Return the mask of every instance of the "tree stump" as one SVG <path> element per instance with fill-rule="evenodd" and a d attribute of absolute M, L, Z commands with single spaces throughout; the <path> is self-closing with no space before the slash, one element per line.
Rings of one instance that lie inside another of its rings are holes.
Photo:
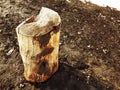
<path fill-rule="evenodd" d="M 54 11 L 50 9 L 43 7 L 42 8 L 38 16 L 35 17 L 33 16 L 22 22 L 16 29 L 18 40 L 19 46 L 19 50 L 23 61 L 24 67 L 24 75 L 26 79 L 27 80 L 31 82 L 42 82 L 46 81 L 49 77 L 57 71 L 58 67 L 58 59 L 59 45 L 60 27 L 61 20 L 60 17 L 57 12 Z"/>

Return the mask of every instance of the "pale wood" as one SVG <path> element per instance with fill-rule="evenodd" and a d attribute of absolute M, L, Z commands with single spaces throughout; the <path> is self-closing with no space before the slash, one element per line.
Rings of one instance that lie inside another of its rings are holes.
<path fill-rule="evenodd" d="M 38 16 L 36 17 L 33 16 L 29 18 L 20 24 L 16 29 L 19 45 L 19 50 L 23 61 L 24 67 L 24 75 L 26 79 L 27 80 L 33 82 L 43 82 L 47 80 L 51 75 L 57 71 L 58 67 L 58 57 L 59 45 L 60 27 L 61 20 L 60 17 L 57 12 L 54 11 L 50 9 L 43 7 L 42 8 Z"/>

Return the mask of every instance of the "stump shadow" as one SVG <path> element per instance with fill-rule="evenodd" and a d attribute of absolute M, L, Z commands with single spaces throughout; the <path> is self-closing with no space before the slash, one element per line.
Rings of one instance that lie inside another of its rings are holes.
<path fill-rule="evenodd" d="M 62 64 L 59 65 L 59 69 L 58 72 L 57 72 L 47 81 L 43 83 L 34 83 L 35 88 L 37 88 L 39 90 L 113 90 L 113 87 L 105 87 L 103 84 L 91 77 L 90 82 L 89 80 L 89 84 L 86 77 L 87 76 L 82 73 L 79 73 L 79 76 L 75 70 L 75 68 L 72 68 L 72 67 L 65 64 L 60 63 Z"/>

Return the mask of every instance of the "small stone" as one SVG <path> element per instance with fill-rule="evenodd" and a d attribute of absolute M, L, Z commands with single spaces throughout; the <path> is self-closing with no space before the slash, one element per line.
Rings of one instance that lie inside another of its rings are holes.
<path fill-rule="evenodd" d="M 99 50 L 99 48 L 96 48 L 96 50 Z"/>
<path fill-rule="evenodd" d="M 112 20 L 115 18 L 111 17 Z"/>
<path fill-rule="evenodd" d="M 60 46 L 62 43 L 59 43 Z"/>
<path fill-rule="evenodd" d="M 71 3 L 71 1 L 69 0 L 65 0 L 69 3 Z"/>
<path fill-rule="evenodd" d="M 120 20 L 117 20 L 117 22 L 120 22 Z"/>
<path fill-rule="evenodd" d="M 79 22 L 78 18 L 77 21 L 78 22 Z"/>
<path fill-rule="evenodd" d="M 14 46 L 13 48 L 9 50 L 6 54 L 7 56 L 11 55 L 14 50 Z"/>
<path fill-rule="evenodd" d="M 2 32 L 1 28 L 0 30 L 0 34 Z"/>
<path fill-rule="evenodd" d="M 103 27 L 106 27 L 106 25 L 103 25 Z"/>
<path fill-rule="evenodd" d="M 22 88 L 26 85 L 23 84 L 20 84 L 19 87 Z"/>
<path fill-rule="evenodd" d="M 75 41 L 71 40 L 70 43 L 73 43 Z"/>
<path fill-rule="evenodd" d="M 108 52 L 107 49 L 103 49 L 103 53 L 107 54 L 106 53 Z"/>
<path fill-rule="evenodd" d="M 81 32 L 76 32 L 79 34 L 81 34 Z"/>
<path fill-rule="evenodd" d="M 90 55 L 91 56 L 93 56 L 92 52 Z"/>
<path fill-rule="evenodd" d="M 90 80 L 90 75 L 88 75 L 87 78 L 87 82 L 85 83 L 89 84 Z"/>
<path fill-rule="evenodd" d="M 86 46 L 89 48 L 92 46 L 90 45 Z"/>
<path fill-rule="evenodd" d="M 63 35 L 63 38 L 67 38 L 66 34 L 64 37 Z"/>

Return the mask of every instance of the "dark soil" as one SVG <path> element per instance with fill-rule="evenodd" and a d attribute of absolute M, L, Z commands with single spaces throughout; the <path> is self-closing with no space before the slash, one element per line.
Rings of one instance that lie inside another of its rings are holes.
<path fill-rule="evenodd" d="M 108 7 L 104 8 L 88 3 L 83 4 L 78 0 L 70 0 L 70 3 L 65 0 L 0 0 L 0 90 L 119 90 L 120 88 L 120 11 L 115 10 Z M 53 75 L 49 80 L 43 83 L 30 83 L 25 80 L 23 76 L 23 64 L 19 52 L 17 39 L 15 29 L 19 24 L 27 18 L 33 15 L 37 15 L 39 12 L 42 6 L 50 8 L 58 12 L 62 18 L 62 22 L 61 37 L 60 44 L 59 63 L 60 63 L 58 72 Z"/>

